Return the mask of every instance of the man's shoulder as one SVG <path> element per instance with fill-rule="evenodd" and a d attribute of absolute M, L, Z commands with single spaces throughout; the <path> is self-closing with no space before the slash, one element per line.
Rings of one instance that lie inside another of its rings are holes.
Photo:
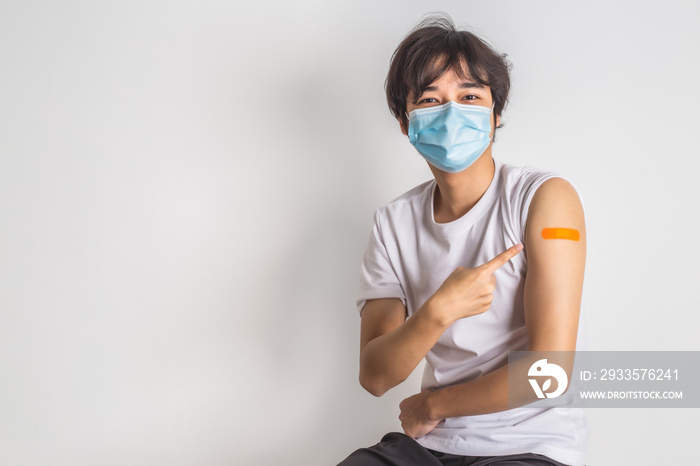
<path fill-rule="evenodd" d="M 558 176 L 556 173 L 536 167 L 530 166 L 519 166 L 507 164 L 502 164 L 502 168 L 501 176 L 506 184 L 512 186 L 523 186 L 543 177 L 548 178 L 554 176 Z"/>
<path fill-rule="evenodd" d="M 564 178 L 555 172 L 540 168 L 531 166 L 519 166 L 503 164 L 501 168 L 501 176 L 503 188 L 502 195 L 506 196 L 510 199 L 531 197 L 541 184 L 545 181 L 551 178 Z"/>
<path fill-rule="evenodd" d="M 430 199 L 431 192 L 435 184 L 435 180 L 429 180 L 407 191 L 395 199 L 379 208 L 378 211 L 381 214 L 388 214 L 401 211 L 407 208 L 412 209 L 418 206 L 423 206 L 426 201 Z"/>

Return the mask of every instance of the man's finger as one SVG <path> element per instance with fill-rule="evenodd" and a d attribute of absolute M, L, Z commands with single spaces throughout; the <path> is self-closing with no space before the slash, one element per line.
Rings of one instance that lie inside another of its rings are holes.
<path fill-rule="evenodd" d="M 517 244 L 504 251 L 488 262 L 480 266 L 491 272 L 495 272 L 499 268 L 509 261 L 509 260 L 520 252 L 523 248 L 523 244 Z"/>

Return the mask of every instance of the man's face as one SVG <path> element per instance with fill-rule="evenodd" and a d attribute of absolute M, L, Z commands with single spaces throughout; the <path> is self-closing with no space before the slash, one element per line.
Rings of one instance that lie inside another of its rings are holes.
<path fill-rule="evenodd" d="M 467 105 L 476 105 L 491 108 L 493 104 L 491 91 L 490 87 L 482 85 L 469 77 L 459 77 L 451 68 L 427 87 L 420 96 L 416 96 L 410 95 L 407 100 L 407 104 L 406 109 L 408 114 L 415 109 L 419 109 L 441 105 L 451 101 Z M 496 116 L 492 115 L 491 122 L 491 137 L 493 134 L 494 128 L 500 124 L 500 116 Z M 400 122 L 402 133 L 408 136 L 408 127 Z"/>

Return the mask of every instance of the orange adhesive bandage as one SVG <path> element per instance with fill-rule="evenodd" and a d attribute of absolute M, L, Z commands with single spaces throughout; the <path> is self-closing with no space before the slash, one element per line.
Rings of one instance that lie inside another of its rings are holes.
<path fill-rule="evenodd" d="M 575 229 L 565 228 L 544 228 L 542 231 L 542 238 L 547 239 L 567 239 L 575 241 L 579 241 L 580 237 L 579 231 Z"/>

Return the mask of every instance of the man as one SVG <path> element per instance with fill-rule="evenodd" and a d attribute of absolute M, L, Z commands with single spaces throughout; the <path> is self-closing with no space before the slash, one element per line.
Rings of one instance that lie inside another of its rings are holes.
<path fill-rule="evenodd" d="M 485 42 L 469 32 L 457 30 L 447 16 L 424 21 L 405 38 L 394 53 L 386 83 L 387 101 L 403 132 L 428 163 L 434 177 L 378 210 L 364 261 L 358 303 L 361 314 L 360 384 L 376 397 L 404 381 L 424 357 L 426 362 L 422 391 L 400 403 L 403 434 L 390 433 L 377 445 L 354 452 L 340 465 L 583 465 L 587 422 L 580 408 L 508 408 L 508 352 L 513 351 L 576 351 L 585 258 L 585 229 L 583 209 L 575 188 L 563 178 L 535 168 L 510 166 L 492 158 L 492 141 L 508 97 L 510 83 L 508 62 Z"/>

